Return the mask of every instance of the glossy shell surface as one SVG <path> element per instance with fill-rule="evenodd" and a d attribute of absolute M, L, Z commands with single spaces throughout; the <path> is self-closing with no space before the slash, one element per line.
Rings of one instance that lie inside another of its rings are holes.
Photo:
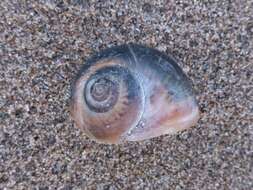
<path fill-rule="evenodd" d="M 102 51 L 91 57 L 83 66 L 79 72 L 72 86 L 71 105 L 71 114 L 77 126 L 83 130 L 87 136 L 99 142 L 113 144 L 121 143 L 127 141 L 138 141 L 155 137 L 166 134 L 172 134 L 195 125 L 199 117 L 199 112 L 197 103 L 194 94 L 191 83 L 173 58 L 157 50 L 140 45 L 132 44 L 128 44 L 110 48 Z"/>

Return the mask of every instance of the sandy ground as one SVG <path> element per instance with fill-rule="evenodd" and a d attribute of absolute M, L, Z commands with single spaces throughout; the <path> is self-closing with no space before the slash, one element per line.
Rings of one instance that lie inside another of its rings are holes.
<path fill-rule="evenodd" d="M 1 0 L 0 6 L 0 189 L 33 189 L 37 190 L 58 189 L 64 190 L 75 189 L 197 189 L 219 189 L 248 190 L 253 189 L 253 49 L 253 0 L 190 1 L 103 1 L 67 0 L 60 1 L 46 0 L 35 1 L 13 0 Z M 192 80 L 196 89 L 201 112 L 201 118 L 196 127 L 173 136 L 165 136 L 137 143 L 128 143 L 120 146 L 97 144 L 86 137 L 80 130 L 76 129 L 69 115 L 69 96 L 70 82 L 86 59 L 93 53 L 107 47 L 128 42 L 142 43 L 168 53 L 172 52 L 183 69 Z"/>

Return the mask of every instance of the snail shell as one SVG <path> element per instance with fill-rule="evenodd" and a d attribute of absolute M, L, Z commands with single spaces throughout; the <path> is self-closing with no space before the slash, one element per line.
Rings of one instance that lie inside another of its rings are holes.
<path fill-rule="evenodd" d="M 107 49 L 95 55 L 86 62 L 83 66 L 78 74 L 76 79 L 72 86 L 71 105 L 71 114 L 78 127 L 84 130 L 85 134 L 98 142 L 113 144 L 121 143 L 125 141 L 137 141 L 151 138 L 166 134 L 171 134 L 188 128 L 196 124 L 199 117 L 199 112 L 191 84 L 174 59 L 154 49 L 134 44 L 128 44 Z"/>

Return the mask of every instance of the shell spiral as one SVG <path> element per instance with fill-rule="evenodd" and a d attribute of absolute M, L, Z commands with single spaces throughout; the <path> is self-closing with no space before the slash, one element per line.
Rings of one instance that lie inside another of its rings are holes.
<path fill-rule="evenodd" d="M 186 76 L 173 59 L 154 49 L 134 44 L 128 44 L 107 49 L 101 52 L 96 54 L 87 61 L 80 70 L 72 86 L 71 107 L 71 114 L 78 127 L 84 130 L 85 134 L 96 141 L 104 143 L 120 143 L 126 141 L 135 141 L 142 140 L 182 130 L 191 126 L 197 122 L 198 118 L 198 108 L 191 85 Z"/>

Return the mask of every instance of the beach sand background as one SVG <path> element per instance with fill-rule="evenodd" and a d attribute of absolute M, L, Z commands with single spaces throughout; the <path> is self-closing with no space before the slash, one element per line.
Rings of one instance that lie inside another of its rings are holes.
<path fill-rule="evenodd" d="M 1 0 L 0 5 L 0 189 L 31 189 L 40 190 L 59 189 L 63 190 L 78 189 L 195 189 L 219 189 L 248 190 L 253 189 L 253 31 L 253 0 L 191 1 L 123 1 L 47 0 L 30 1 L 16 0 Z M 197 125 L 190 130 L 172 136 L 168 135 L 145 141 L 120 145 L 102 145 L 89 140 L 79 129 L 75 128 L 69 114 L 69 98 L 70 82 L 84 62 L 90 55 L 104 48 L 131 42 L 143 44 L 174 55 L 183 69 L 194 83 L 201 112 L 201 117 Z"/>

